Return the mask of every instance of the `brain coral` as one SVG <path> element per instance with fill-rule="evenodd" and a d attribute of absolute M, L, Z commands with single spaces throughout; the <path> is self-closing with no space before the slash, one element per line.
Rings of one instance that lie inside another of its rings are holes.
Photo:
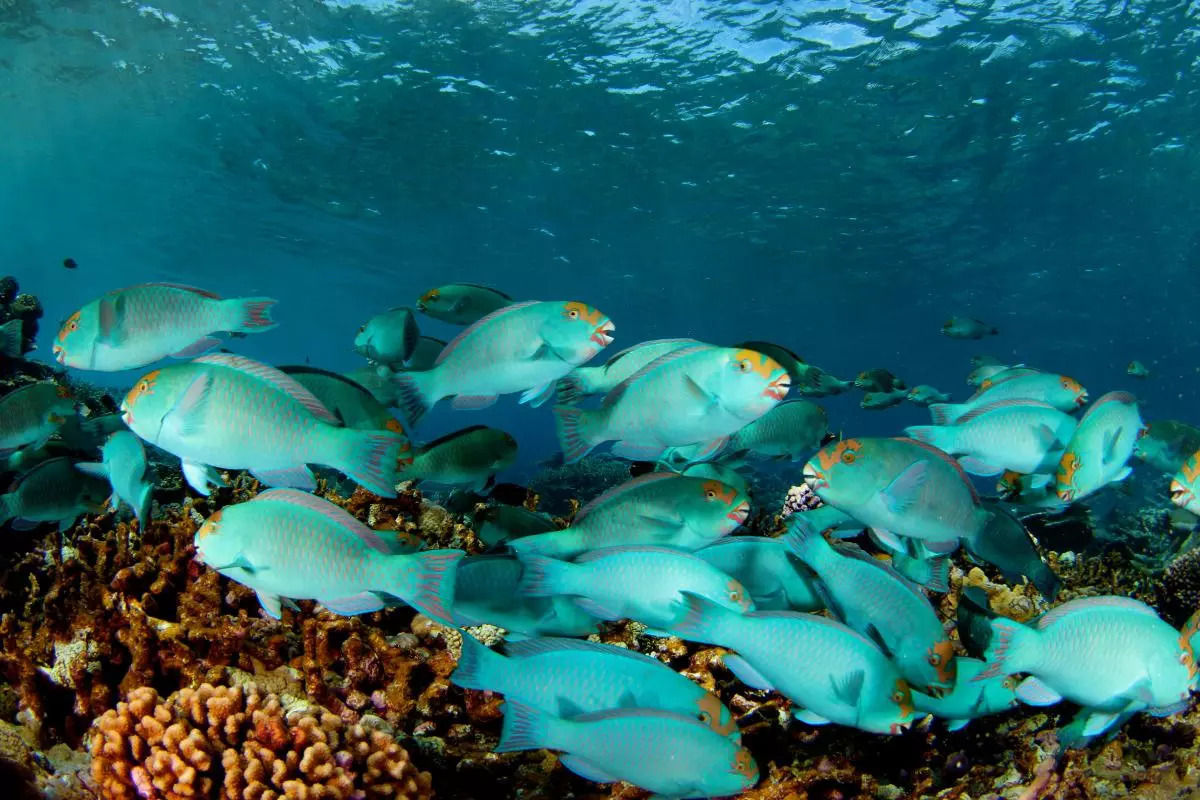
<path fill-rule="evenodd" d="M 96 720 L 90 738 L 92 775 L 101 797 L 107 800 L 316 800 L 366 800 L 431 798 L 430 775 L 416 771 L 404 749 L 388 733 L 359 724 L 348 727 L 339 717 L 323 709 L 310 707 L 286 714 L 278 697 L 255 689 L 205 686 L 181 690 L 162 701 L 154 689 L 145 687 L 132 690 L 125 700 Z"/>

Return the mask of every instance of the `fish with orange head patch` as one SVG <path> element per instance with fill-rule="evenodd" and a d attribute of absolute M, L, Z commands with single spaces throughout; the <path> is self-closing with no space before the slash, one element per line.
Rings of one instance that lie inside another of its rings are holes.
<path fill-rule="evenodd" d="M 430 289 L 421 296 L 416 304 L 418 310 L 435 319 L 455 325 L 471 325 L 488 315 L 515 302 L 512 297 L 496 289 L 482 285 L 466 283 L 456 283 Z"/>
<path fill-rule="evenodd" d="M 1055 490 L 1059 498 L 1065 502 L 1074 502 L 1088 496 L 1109 484 L 1124 480 L 1132 470 L 1128 465 L 1144 426 L 1134 397 L 1126 392 L 1110 392 L 1094 402 L 1079 422 L 1060 461 Z"/>
<path fill-rule="evenodd" d="M 986 662 L 975 658 L 960 657 L 956 658 L 958 674 L 954 689 L 938 698 L 915 690 L 911 694 L 915 710 L 922 714 L 930 714 L 945 721 L 949 730 L 959 730 L 973 720 L 983 716 L 1005 712 L 1017 706 L 1018 702 L 1015 690 L 1019 682 L 1008 676 L 1000 675 L 978 682 L 972 680 L 987 667 Z"/>
<path fill-rule="evenodd" d="M 1169 491 L 1171 501 L 1180 507 L 1193 513 L 1200 513 L 1200 466 L 1200 452 L 1197 452 L 1185 461 L 1170 482 Z"/>
<path fill-rule="evenodd" d="M 1015 401 L 1026 400 L 1044 403 L 1062 412 L 1072 412 L 1087 402 L 1088 393 L 1076 380 L 1064 376 L 1021 368 L 1016 368 L 1001 376 L 996 376 L 964 403 L 937 403 L 929 407 L 934 426 L 952 425 L 961 418 L 979 408 L 1003 401 Z"/>

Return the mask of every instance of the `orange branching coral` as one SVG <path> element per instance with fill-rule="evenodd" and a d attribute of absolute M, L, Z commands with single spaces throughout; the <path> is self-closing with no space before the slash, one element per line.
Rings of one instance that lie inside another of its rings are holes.
<path fill-rule="evenodd" d="M 119 706 L 97 719 L 90 738 L 93 780 L 103 800 L 306 800 L 316 798 L 367 800 L 431 798 L 430 775 L 416 771 L 406 752 L 382 726 L 350 725 L 323 708 L 307 706 L 286 713 L 279 697 L 252 686 L 231 688 L 204 685 L 197 689 L 183 689 L 163 701 L 152 687 L 135 688 Z"/>

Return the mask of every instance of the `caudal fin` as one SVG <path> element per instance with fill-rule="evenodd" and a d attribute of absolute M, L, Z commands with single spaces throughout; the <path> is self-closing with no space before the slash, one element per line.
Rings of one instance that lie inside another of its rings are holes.
<path fill-rule="evenodd" d="M 570 571 L 575 568 L 572 564 L 552 558 L 538 555 L 531 555 L 521 559 L 522 573 L 517 592 L 525 596 L 549 596 L 569 594 L 566 590 Z"/>
<path fill-rule="evenodd" d="M 343 472 L 357 483 L 372 492 L 383 497 L 395 497 L 397 484 L 404 466 L 411 461 L 407 438 L 401 434 L 388 431 L 369 431 L 341 428 L 331 428 L 329 436 L 336 437 L 336 450 L 327 461 L 318 462 Z"/>
<path fill-rule="evenodd" d="M 600 442 L 595 440 L 593 430 L 599 412 L 564 406 L 557 406 L 553 409 L 559 441 L 564 455 L 564 463 L 569 464 L 580 460 Z"/>
<path fill-rule="evenodd" d="M 818 558 L 823 550 L 828 550 L 829 546 L 823 537 L 821 529 L 810 521 L 809 514 L 791 514 L 787 519 L 787 532 L 783 537 L 784 542 L 791 552 L 806 564 L 811 565 L 814 559 Z"/>
<path fill-rule="evenodd" d="M 564 406 L 575 406 L 587 395 L 581 378 L 576 375 L 568 375 L 558 381 L 556 386 L 558 403 Z"/>
<path fill-rule="evenodd" d="M 391 555 L 391 574 L 382 590 L 402 600 L 438 622 L 450 626 L 454 626 L 452 611 L 458 563 L 465 554 L 462 550 L 431 550 L 430 551 L 407 555 Z"/>
<path fill-rule="evenodd" d="M 553 725 L 559 719 L 546 712 L 541 711 L 512 698 L 506 697 L 504 707 L 505 716 L 500 741 L 493 752 L 500 753 L 538 749 L 553 746 L 552 737 Z"/>
<path fill-rule="evenodd" d="M 502 655 L 493 651 L 469 634 L 463 633 L 461 654 L 456 668 L 449 678 L 452 683 L 464 688 L 481 690 L 500 691 L 506 693 L 502 678 L 504 670 L 508 667 L 509 659 Z"/>
<path fill-rule="evenodd" d="M 16 318 L 0 326 L 0 352 L 7 358 L 11 359 L 20 358 L 23 352 L 23 320 Z"/>
<path fill-rule="evenodd" d="M 140 485 L 137 495 L 136 500 L 137 505 L 133 509 L 142 530 L 150 521 L 154 484 L 148 481 Z"/>
<path fill-rule="evenodd" d="M 952 452 L 955 429 L 936 425 L 912 426 L 905 428 L 905 434 L 911 438 L 921 442 L 926 443 L 946 452 Z"/>
<path fill-rule="evenodd" d="M 435 374 L 434 370 L 419 372 L 408 372 L 396 374 L 393 384 L 396 391 L 396 399 L 395 404 L 402 412 L 410 427 L 415 426 L 438 398 L 431 397 L 429 393 L 429 376 Z"/>
<path fill-rule="evenodd" d="M 966 408 L 963 404 L 944 404 L 934 404 L 929 407 L 933 425 L 938 426 L 942 426 L 951 425 L 965 412 Z"/>
<path fill-rule="evenodd" d="M 672 634 L 691 641 L 721 645 L 725 645 L 724 624 L 730 617 L 739 617 L 743 616 L 721 606 L 704 597 L 685 591 L 681 593 L 684 599 L 677 604 L 680 613 L 669 629 Z M 733 647 L 733 643 L 729 641 L 728 646 Z"/>
<path fill-rule="evenodd" d="M 258 298 L 237 298 L 224 301 L 230 308 L 231 317 L 227 331 L 237 333 L 252 333 L 265 331 L 274 328 L 278 324 L 272 319 L 270 311 L 277 301 L 271 298 L 256 297 Z"/>
<path fill-rule="evenodd" d="M 1001 617 L 991 620 L 991 636 L 985 656 L 987 667 L 971 680 L 978 681 L 988 678 L 1028 671 L 1036 665 L 1036 652 L 1038 632 L 1013 620 Z"/>

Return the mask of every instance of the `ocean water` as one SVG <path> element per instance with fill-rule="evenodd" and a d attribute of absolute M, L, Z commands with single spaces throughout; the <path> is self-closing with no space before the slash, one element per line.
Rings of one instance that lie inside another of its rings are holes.
<path fill-rule="evenodd" d="M 466 280 L 494 285 L 519 299 L 580 299 L 605 311 L 616 324 L 615 350 L 648 338 L 690 336 L 720 343 L 769 338 L 843 378 L 877 365 L 964 398 L 968 356 L 980 352 L 1073 375 L 1097 395 L 1117 387 L 1137 391 L 1147 419 L 1189 416 L 1200 396 L 1200 341 L 1192 328 L 1200 277 L 1200 91 L 1200 4 L 1161 2 L 700 2 L 440 2 L 47 2 L 0 0 L 0 271 L 16 275 L 47 307 L 38 356 L 46 359 L 58 320 L 105 290 L 152 279 L 199 285 L 229 296 L 263 294 L 278 298 L 279 329 L 233 343 L 238 351 L 262 360 L 349 370 L 363 363 L 350 346 L 364 319 L 440 284 Z M 439 409 L 416 431 L 419 440 L 477 421 L 501 425 L 519 436 L 524 472 L 556 450 L 550 414 L 504 401 L 477 415 Z M 835 431 L 885 434 L 927 418 L 915 405 L 864 413 L 855 392 L 823 401 Z M 938 329 L 950 314 L 977 315 L 1002 333 L 979 343 L 949 340 Z M 1124 375 L 1135 357 L 1155 373 L 1143 383 Z M 422 319 L 423 332 L 448 339 L 454 328 Z M 117 388 L 136 374 L 96 376 Z"/>

